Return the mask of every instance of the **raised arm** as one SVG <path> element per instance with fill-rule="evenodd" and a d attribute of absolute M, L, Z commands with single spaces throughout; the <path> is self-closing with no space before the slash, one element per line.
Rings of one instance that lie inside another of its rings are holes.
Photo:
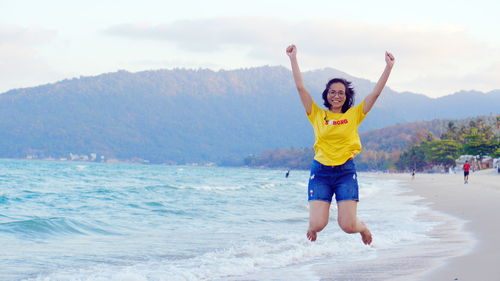
<path fill-rule="evenodd" d="M 286 52 L 290 59 L 292 70 L 293 75 L 296 87 L 298 91 L 300 98 L 305 110 L 308 115 L 312 112 L 312 98 L 309 92 L 305 89 L 304 84 L 300 70 L 298 65 L 297 56 L 297 49 L 295 45 L 291 45 L 287 47 Z"/>
<path fill-rule="evenodd" d="M 363 112 L 366 114 L 367 113 L 371 110 L 376 101 L 380 95 L 388 79 L 395 61 L 395 60 L 394 56 L 390 53 L 386 51 L 385 55 L 385 59 L 386 65 L 384 70 L 382 74 L 372 92 L 366 98 L 365 96 Z"/>

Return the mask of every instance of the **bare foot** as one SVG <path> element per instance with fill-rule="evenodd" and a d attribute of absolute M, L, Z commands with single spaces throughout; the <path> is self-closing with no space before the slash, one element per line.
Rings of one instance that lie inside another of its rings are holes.
<path fill-rule="evenodd" d="M 318 234 L 314 231 L 310 229 L 309 229 L 307 233 L 307 237 L 309 241 L 310 240 L 312 242 L 316 241 L 317 235 Z"/>
<path fill-rule="evenodd" d="M 365 226 L 364 230 L 360 232 L 361 236 L 362 236 L 362 240 L 365 245 L 370 245 L 372 241 L 372 235 L 371 233 L 364 223 L 362 224 Z"/>

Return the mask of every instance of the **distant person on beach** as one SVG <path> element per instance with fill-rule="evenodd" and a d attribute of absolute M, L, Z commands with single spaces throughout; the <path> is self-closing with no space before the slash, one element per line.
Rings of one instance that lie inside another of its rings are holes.
<path fill-rule="evenodd" d="M 468 184 L 468 180 L 469 172 L 471 167 L 469 163 L 468 164 L 468 160 L 467 159 L 463 166 L 464 176 L 464 184 Z"/>
<path fill-rule="evenodd" d="M 412 180 L 416 179 L 415 178 L 416 171 L 414 168 L 412 171 Z"/>
<path fill-rule="evenodd" d="M 288 169 L 285 175 L 286 178 L 288 178 L 290 173 L 290 169 Z"/>
<path fill-rule="evenodd" d="M 294 44 L 287 47 L 286 52 L 290 59 L 294 81 L 306 113 L 315 133 L 315 141 L 314 146 L 315 154 L 311 169 L 308 186 L 309 216 L 309 227 L 307 231 L 307 238 L 311 241 L 317 240 L 317 233 L 323 230 L 328 223 L 330 206 L 334 194 L 337 202 L 338 212 L 338 223 L 342 230 L 349 234 L 360 233 L 363 243 L 369 245 L 372 241 L 372 234 L 366 225 L 357 218 L 357 205 L 359 201 L 357 175 L 353 158 L 361 152 L 361 144 L 358 132 L 358 127 L 375 103 L 382 91 L 388 79 L 395 61 L 394 57 L 390 52 L 385 53 L 386 66 L 380 78 L 372 91 L 359 105 L 353 106 L 355 93 L 349 81 L 341 78 L 336 78 L 329 80 L 322 94 L 323 104 L 328 109 L 323 109 L 316 104 L 304 84 L 297 60 L 297 49 Z"/>

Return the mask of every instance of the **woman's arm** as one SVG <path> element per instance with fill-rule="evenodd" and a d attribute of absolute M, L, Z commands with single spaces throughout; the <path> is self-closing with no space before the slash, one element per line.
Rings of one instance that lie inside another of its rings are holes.
<path fill-rule="evenodd" d="M 294 79 L 300 98 L 305 110 L 308 115 L 312 112 L 312 98 L 309 92 L 305 89 L 301 73 L 299 68 L 297 59 L 296 55 L 297 53 L 297 49 L 295 45 L 291 45 L 285 50 L 290 59 Z"/>
<path fill-rule="evenodd" d="M 391 53 L 387 52 L 386 51 L 385 56 L 386 65 L 382 74 L 372 92 L 372 93 L 365 97 L 363 111 L 365 114 L 369 112 L 372 108 L 376 101 L 380 95 L 388 79 L 395 61 L 394 57 Z"/>

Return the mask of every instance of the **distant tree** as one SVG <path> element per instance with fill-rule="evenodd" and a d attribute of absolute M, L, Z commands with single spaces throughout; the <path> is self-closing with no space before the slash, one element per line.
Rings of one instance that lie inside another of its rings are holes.
<path fill-rule="evenodd" d="M 447 130 L 441 135 L 441 139 L 449 139 L 458 141 L 459 139 L 458 129 L 453 121 L 449 121 L 448 123 Z"/>
<path fill-rule="evenodd" d="M 414 132 L 411 138 L 410 143 L 409 145 L 412 146 L 418 145 L 424 140 L 428 139 L 430 134 L 431 136 L 432 134 L 429 130 L 423 129 L 422 129 Z"/>
<path fill-rule="evenodd" d="M 491 157 L 496 158 L 500 158 L 500 147 L 498 147 L 495 151 L 490 154 Z"/>
<path fill-rule="evenodd" d="M 469 123 L 469 128 L 476 128 L 477 124 L 476 125 L 476 121 L 472 120 L 470 120 Z"/>
<path fill-rule="evenodd" d="M 425 141 L 427 142 L 431 142 L 435 140 L 437 140 L 437 138 L 431 133 L 433 132 L 428 132 L 427 136 L 425 137 Z"/>
<path fill-rule="evenodd" d="M 495 138 L 495 134 L 492 126 L 489 125 L 485 123 L 485 122 L 482 118 L 478 118 L 477 121 L 477 134 L 479 134 L 483 135 L 485 139 L 490 140 L 494 139 Z M 472 127 L 471 130 L 472 132 Z"/>
<path fill-rule="evenodd" d="M 453 140 L 444 139 L 446 140 L 437 140 L 429 142 L 425 142 L 421 145 L 424 151 L 426 162 L 430 163 L 434 165 L 442 165 L 446 172 L 450 167 L 455 166 L 455 161 L 460 155 L 462 150 L 460 143 Z"/>
<path fill-rule="evenodd" d="M 485 156 L 494 153 L 498 149 L 499 145 L 498 141 L 496 139 L 488 140 L 484 134 L 477 134 L 473 135 L 466 135 L 466 142 L 463 148 L 465 154 L 473 155 L 477 155 L 481 160 Z"/>
<path fill-rule="evenodd" d="M 399 158 L 395 164 L 397 169 L 402 171 L 407 170 L 411 170 L 415 169 L 418 171 L 422 171 L 428 164 L 425 158 L 425 151 L 421 145 L 416 145 L 411 147 L 407 150 L 400 154 Z"/>
<path fill-rule="evenodd" d="M 478 118 L 476 122 L 472 121 L 470 122 L 467 134 L 463 135 L 464 142 L 463 149 L 465 154 L 473 155 L 477 155 L 481 159 L 485 156 L 494 153 L 498 147 L 498 136 L 496 136 L 493 130 L 493 127 L 486 124 L 482 118 Z"/>
<path fill-rule="evenodd" d="M 402 152 L 400 151 L 402 150 L 396 149 L 392 151 L 391 150 L 389 157 L 392 164 L 396 163 L 396 162 L 399 158 Z"/>

